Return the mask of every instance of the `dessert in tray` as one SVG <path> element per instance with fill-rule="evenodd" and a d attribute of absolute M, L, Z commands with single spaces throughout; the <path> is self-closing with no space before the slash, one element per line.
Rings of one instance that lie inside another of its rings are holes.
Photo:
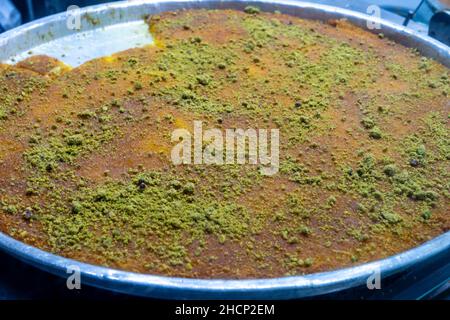
<path fill-rule="evenodd" d="M 136 272 L 197 278 L 265 278 L 325 271 L 383 258 L 411 248 L 449 230 L 449 158 L 450 77 L 449 69 L 380 35 L 371 34 L 344 21 L 319 22 L 299 19 L 285 14 L 260 12 L 257 8 L 249 7 L 244 12 L 229 10 L 187 10 L 150 16 L 148 22 L 155 44 L 91 61 L 72 69 L 50 57 L 34 56 L 15 65 L 0 65 L 0 231 L 26 243 L 63 256 L 90 263 Z M 277 129 L 279 133 L 278 165 L 272 175 L 262 174 L 261 163 L 173 163 L 175 130 L 194 133 L 195 125 L 200 123 L 204 133 L 211 129 L 224 133 L 230 129 Z"/>

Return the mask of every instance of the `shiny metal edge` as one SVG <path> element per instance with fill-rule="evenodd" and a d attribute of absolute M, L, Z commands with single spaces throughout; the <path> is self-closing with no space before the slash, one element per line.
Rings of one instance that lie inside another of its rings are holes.
<path fill-rule="evenodd" d="M 0 249 L 17 258 L 38 268 L 62 277 L 68 277 L 67 270 L 75 266 L 80 267 L 82 283 L 113 291 L 147 297 L 183 299 L 290 299 L 314 296 L 338 291 L 362 285 L 376 272 L 380 272 L 382 279 L 444 254 L 450 258 L 450 232 L 447 232 L 415 248 L 384 259 L 348 268 L 306 275 L 264 279 L 233 280 L 211 279 L 192 279 L 141 274 L 117 270 L 83 263 L 52 254 L 20 242 L 0 232 Z M 155 14 L 165 11 L 187 8 L 234 9 L 242 10 L 247 5 L 256 5 L 265 11 L 279 11 L 303 18 L 321 20 L 344 18 L 366 30 L 367 21 L 379 22 L 383 28 L 372 32 L 381 32 L 390 39 L 409 47 L 417 48 L 423 55 L 433 58 L 450 68 L 450 49 L 442 43 L 402 26 L 350 10 L 304 2 L 298 2 L 278 0 L 242 1 L 227 0 L 219 1 L 161 0 L 163 1 L 144 1 L 120 2 L 89 7 L 82 9 L 82 14 L 87 14 L 100 20 L 100 25 L 92 25 L 91 29 L 111 24 L 142 19 L 145 14 Z M 15 53 L 8 51 L 8 47 L 15 51 L 22 51 L 55 38 L 69 35 L 71 31 L 62 27 L 67 19 L 66 12 L 53 16 L 47 17 L 12 30 L 0 35 L 0 60 L 4 60 Z"/>
<path fill-rule="evenodd" d="M 284 13 L 302 18 L 326 21 L 330 19 L 345 18 L 356 25 L 372 33 L 382 33 L 389 38 L 408 47 L 416 48 L 424 55 L 435 59 L 450 68 L 450 48 L 444 44 L 432 38 L 413 30 L 386 20 L 346 9 L 306 2 L 285 0 L 268 0 L 250 1 L 228 0 L 153 0 L 147 1 L 143 0 L 131 1 L 123 1 L 88 7 L 80 10 L 81 20 L 83 27 L 82 31 L 87 31 L 113 24 L 135 21 L 140 19 L 149 14 L 157 14 L 165 11 L 192 8 L 227 9 L 235 9 L 242 10 L 249 4 L 258 5 L 263 11 L 271 11 L 278 10 Z M 65 12 L 37 20 L 6 32 L 0 35 L 0 61 L 5 61 L 18 52 L 24 52 L 35 46 L 56 38 L 74 35 L 78 31 L 66 29 L 66 24 L 69 14 Z M 381 30 L 370 30 L 366 27 L 368 21 L 380 23 Z M 93 18 L 99 19 L 99 23 L 92 24 Z"/>

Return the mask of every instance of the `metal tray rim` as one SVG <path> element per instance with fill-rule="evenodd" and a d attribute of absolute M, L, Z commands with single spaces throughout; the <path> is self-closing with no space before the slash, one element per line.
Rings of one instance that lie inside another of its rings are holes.
<path fill-rule="evenodd" d="M 161 298 L 194 299 L 290 299 L 329 293 L 366 284 L 369 278 L 378 272 L 382 279 L 405 270 L 410 267 L 417 265 L 440 254 L 450 255 L 450 231 L 439 236 L 417 247 L 387 258 L 355 266 L 335 270 L 304 275 L 261 279 L 199 279 L 163 276 L 130 272 L 84 263 L 47 252 L 14 239 L 0 232 L 0 249 L 13 256 L 40 269 L 62 277 L 68 277 L 75 269 L 80 271 L 82 286 L 84 283 L 108 290 L 140 296 Z"/>

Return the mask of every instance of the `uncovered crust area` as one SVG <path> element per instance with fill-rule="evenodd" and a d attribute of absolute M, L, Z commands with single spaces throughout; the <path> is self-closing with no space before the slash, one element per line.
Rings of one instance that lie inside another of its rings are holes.
<path fill-rule="evenodd" d="M 15 66 L 0 65 L 0 230 L 20 240 L 57 254 L 87 262 L 137 272 L 200 278 L 259 278 L 308 273 L 335 269 L 381 258 L 409 249 L 449 230 L 449 69 L 379 35 L 370 34 L 343 21 L 320 22 L 303 20 L 279 13 L 198 10 L 186 10 L 149 17 L 149 26 L 157 45 L 134 49 L 92 61 L 72 70 L 47 57 L 34 57 Z M 176 129 L 192 129 L 194 120 L 202 120 L 204 128 L 280 129 L 280 169 L 274 176 L 263 176 L 255 165 L 173 165 L 170 158 L 172 132 Z"/>

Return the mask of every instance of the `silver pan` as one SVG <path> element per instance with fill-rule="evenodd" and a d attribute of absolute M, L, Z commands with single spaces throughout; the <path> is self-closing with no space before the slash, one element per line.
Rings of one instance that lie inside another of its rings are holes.
<path fill-rule="evenodd" d="M 145 16 L 184 8 L 236 9 L 241 10 L 250 5 L 255 5 L 266 11 L 278 11 L 307 19 L 326 20 L 340 18 L 345 18 L 366 30 L 368 21 L 380 23 L 381 30 L 374 30 L 406 46 L 416 48 L 424 55 L 435 59 L 450 68 L 450 49 L 439 42 L 412 30 L 392 23 L 388 21 L 352 11 L 328 6 L 296 1 L 218 1 L 165 0 L 161 1 L 145 1 L 119 2 L 89 7 L 76 12 L 81 18 L 81 30 L 73 30 L 68 27 L 67 20 L 73 18 L 73 12 L 53 15 L 22 26 L 0 35 L 0 62 L 13 63 L 34 54 L 46 54 L 62 60 L 71 66 L 76 66 L 90 59 L 133 47 L 147 44 L 153 42 L 143 21 Z M 62 277 L 68 277 L 68 271 L 79 267 L 82 283 L 113 291 L 148 297 L 186 299 L 289 299 L 315 296 L 365 285 L 368 279 L 378 273 L 383 279 L 443 256 L 450 260 L 450 231 L 417 247 L 388 258 L 348 268 L 314 274 L 268 279 L 234 280 L 177 278 L 133 273 L 82 263 L 46 252 L 18 241 L 0 232 L 0 249 L 33 266 Z"/>

